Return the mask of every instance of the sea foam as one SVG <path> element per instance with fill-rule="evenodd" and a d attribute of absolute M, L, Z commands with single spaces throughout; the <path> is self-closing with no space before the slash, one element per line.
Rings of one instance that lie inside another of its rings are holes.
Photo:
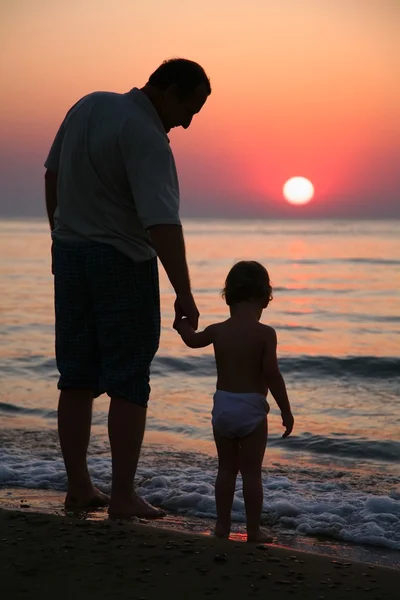
<path fill-rule="evenodd" d="M 293 473 L 290 477 L 273 474 L 264 476 L 264 491 L 263 520 L 274 530 L 283 529 L 299 535 L 318 536 L 360 544 L 374 545 L 400 551 L 400 494 L 395 490 L 386 495 L 375 495 L 355 489 L 337 480 L 317 481 L 297 479 Z M 146 465 L 139 468 L 137 490 L 147 501 L 176 513 L 200 517 L 215 518 L 216 514 L 214 494 L 215 469 L 209 469 L 209 464 L 191 466 L 181 462 L 178 466 L 167 463 L 154 465 L 147 456 Z M 51 454 L 38 456 L 25 450 L 9 449 L 0 449 L 0 486 L 40 489 L 51 489 L 62 490 L 66 488 L 66 478 L 63 462 L 57 454 Z M 109 457 L 95 456 L 88 460 L 95 484 L 106 490 L 110 489 L 111 465 Z M 245 509 L 239 476 L 235 495 L 232 514 L 233 520 L 240 523 L 245 521 Z"/>

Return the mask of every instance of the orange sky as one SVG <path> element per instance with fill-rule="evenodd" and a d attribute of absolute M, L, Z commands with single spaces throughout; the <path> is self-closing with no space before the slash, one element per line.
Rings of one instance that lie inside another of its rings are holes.
<path fill-rule="evenodd" d="M 201 62 L 211 78 L 213 93 L 204 109 L 188 131 L 174 131 L 171 135 L 181 181 L 183 213 L 194 215 L 289 216 L 300 215 L 400 216 L 400 179 L 398 161 L 400 150 L 400 43 L 400 3 L 396 0 L 208 0 L 150 0 L 140 3 L 129 0 L 8 0 L 1 2 L 0 35 L 0 160 L 0 213 L 43 214 L 42 165 L 53 136 L 67 109 L 81 96 L 96 89 L 123 91 L 142 84 L 163 59 L 181 55 Z M 317 189 L 314 201 L 304 208 L 289 206 L 283 199 L 281 189 L 286 179 L 296 174 L 309 177 Z"/>

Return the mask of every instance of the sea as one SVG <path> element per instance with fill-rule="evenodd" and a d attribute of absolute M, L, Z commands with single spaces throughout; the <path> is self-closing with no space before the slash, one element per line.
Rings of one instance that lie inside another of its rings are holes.
<path fill-rule="evenodd" d="M 258 260 L 268 269 L 273 285 L 273 300 L 261 318 L 277 330 L 279 359 L 295 417 L 294 433 L 285 440 L 276 403 L 270 398 L 269 437 L 263 472 L 264 499 L 263 521 L 276 538 L 290 545 L 335 546 L 383 557 L 387 564 L 395 564 L 400 553 L 400 220 L 187 220 L 183 221 L 193 290 L 201 314 L 200 328 L 228 317 L 228 310 L 221 294 L 227 272 L 238 259 Z M 66 478 L 56 433 L 57 371 L 54 356 L 54 319 L 49 230 L 45 220 L 0 220 L 0 490 L 65 491 Z M 210 420 L 216 372 L 211 348 L 193 350 L 186 348 L 172 327 L 174 293 L 161 267 L 162 329 L 160 348 L 152 367 L 152 388 L 145 439 L 137 479 L 138 491 L 149 501 L 164 508 L 178 519 L 212 524 L 216 514 L 213 487 L 217 465 Z M 110 489 L 111 461 L 106 425 L 109 400 L 105 395 L 95 401 L 89 463 L 95 484 L 105 491 Z M 233 508 L 234 531 L 244 532 L 245 511 L 239 476 Z"/>

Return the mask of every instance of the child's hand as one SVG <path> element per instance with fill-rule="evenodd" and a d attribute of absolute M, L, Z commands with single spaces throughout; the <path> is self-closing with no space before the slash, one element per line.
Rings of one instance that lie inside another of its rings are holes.
<path fill-rule="evenodd" d="M 283 435 L 282 434 L 282 438 L 284 438 L 288 437 L 291 433 L 293 429 L 294 425 L 294 419 L 293 415 L 290 410 L 289 412 L 281 413 L 282 419 L 282 424 L 286 429 Z"/>
<path fill-rule="evenodd" d="M 180 335 L 181 333 L 181 332 L 187 330 L 185 331 L 191 330 L 193 329 L 190 324 L 188 319 L 186 317 L 182 317 L 175 325 L 175 328 Z"/>

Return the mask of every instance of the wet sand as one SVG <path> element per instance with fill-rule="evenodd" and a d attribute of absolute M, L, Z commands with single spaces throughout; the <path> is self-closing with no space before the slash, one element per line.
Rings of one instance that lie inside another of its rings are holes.
<path fill-rule="evenodd" d="M 159 600 L 166 597 L 189 600 L 212 598 L 264 598 L 268 595 L 274 599 L 295 598 L 311 600 L 349 599 L 372 600 L 397 598 L 400 587 L 400 570 L 346 561 L 275 546 L 258 546 L 172 531 L 141 524 L 105 520 L 96 522 L 49 514 L 0 509 L 0 586 L 2 597 L 16 599 L 29 598 L 102 599 L 123 598 L 149 600 Z"/>

